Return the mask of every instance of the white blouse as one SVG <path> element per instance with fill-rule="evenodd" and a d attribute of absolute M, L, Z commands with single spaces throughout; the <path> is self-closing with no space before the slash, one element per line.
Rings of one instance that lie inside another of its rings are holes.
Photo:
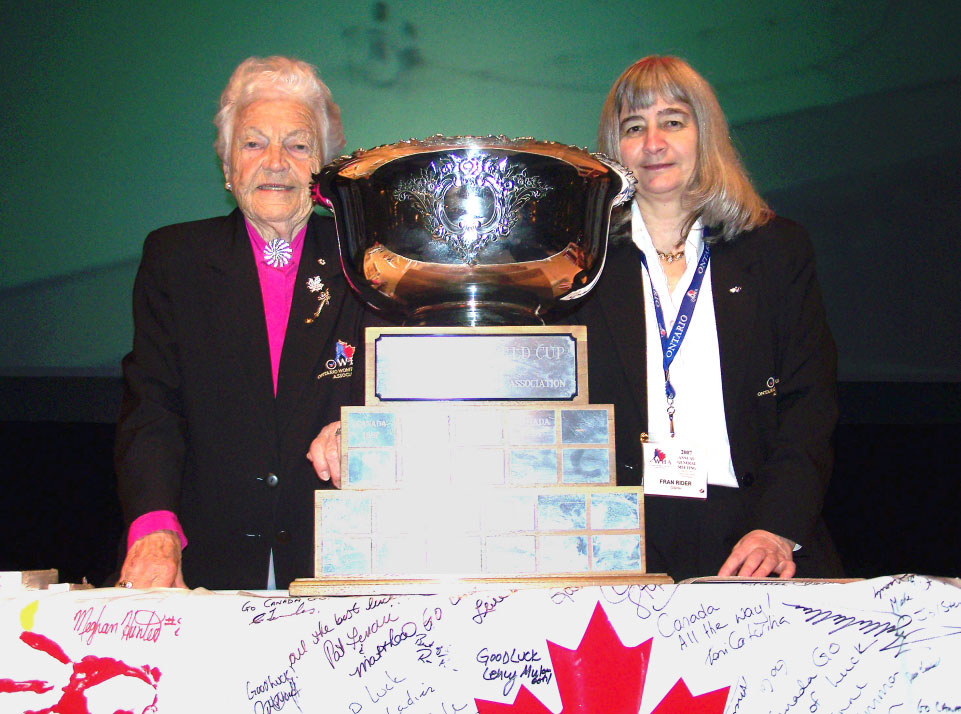
<path fill-rule="evenodd" d="M 688 329 L 670 368 L 671 382 L 676 391 L 674 420 L 676 440 L 697 447 L 700 463 L 706 467 L 708 484 L 737 488 L 731 457 L 724 410 L 719 351 L 709 263 Z M 659 295 L 667 331 L 672 329 L 682 299 L 689 287 L 704 246 L 701 222 L 695 223 L 685 242 L 686 270 L 671 294 L 667 279 L 636 202 L 632 210 L 632 232 L 634 242 L 645 255 L 650 271 L 639 268 L 643 273 L 647 351 L 648 429 L 651 441 L 658 442 L 671 440 L 664 381 L 663 356 L 652 296 L 652 282 Z"/>

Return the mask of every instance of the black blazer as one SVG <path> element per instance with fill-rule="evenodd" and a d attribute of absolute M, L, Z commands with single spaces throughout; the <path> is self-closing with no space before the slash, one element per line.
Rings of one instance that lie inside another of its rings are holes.
<path fill-rule="evenodd" d="M 771 531 L 803 545 L 795 554 L 799 575 L 841 575 L 840 564 L 820 515 L 833 461 L 832 440 L 838 412 L 836 394 L 836 355 L 815 273 L 813 248 L 803 228 L 787 220 L 778 217 L 765 226 L 712 246 L 711 277 L 719 344 L 725 413 L 738 489 L 710 487 L 707 501 L 649 496 L 646 502 L 648 572 L 668 572 L 677 579 L 716 573 L 738 539 L 754 528 Z M 643 460 L 639 438 L 647 424 L 644 302 L 639 250 L 629 241 L 611 246 L 601 280 L 571 320 L 588 326 L 589 391 L 592 403 L 614 403 L 619 484 L 634 485 L 642 482 Z M 771 377 L 778 380 L 775 395 L 766 384 Z"/>
<path fill-rule="evenodd" d="M 338 419 L 341 405 L 363 403 L 363 326 L 369 315 L 342 274 L 332 220 L 313 215 L 308 224 L 281 361 L 276 399 L 273 390 L 265 315 L 255 263 L 242 214 L 236 210 L 229 216 L 165 227 L 148 235 L 134 289 L 134 346 L 123 362 L 125 385 L 115 453 L 119 490 L 127 524 L 149 511 L 170 510 L 178 515 L 189 542 L 182 559 L 186 584 L 216 589 L 266 587 L 269 553 L 273 549 L 277 585 L 282 588 L 295 578 L 313 576 L 313 490 L 322 487 L 305 455 L 311 441 L 325 424 Z M 335 359 L 338 339 L 355 348 L 351 368 L 332 374 L 326 363 Z M 331 300 L 314 320 L 319 297 L 307 288 L 307 279 L 317 276 L 330 291 Z"/>

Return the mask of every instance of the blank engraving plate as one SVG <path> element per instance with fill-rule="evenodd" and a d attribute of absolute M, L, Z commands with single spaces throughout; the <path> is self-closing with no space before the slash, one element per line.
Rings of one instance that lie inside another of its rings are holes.
<path fill-rule="evenodd" d="M 314 564 L 317 581 L 365 583 L 429 579 L 470 578 L 545 581 L 554 577 L 602 579 L 642 576 L 646 572 L 643 487 L 617 487 L 615 473 L 613 406 L 586 403 L 531 403 L 411 400 L 403 403 L 375 402 L 367 406 L 341 408 L 341 489 L 316 491 Z M 424 373 L 436 377 L 443 369 L 423 368 Z M 373 359 L 368 349 L 368 369 Z"/>
<path fill-rule="evenodd" d="M 472 573 L 487 575 L 520 575 L 556 573 L 644 573 L 643 552 L 643 489 L 606 487 L 571 489 L 560 488 L 475 490 L 446 487 L 428 491 L 318 491 L 316 495 L 316 538 L 315 567 L 317 576 L 430 576 Z"/>
<path fill-rule="evenodd" d="M 521 487 L 550 486 L 614 486 L 615 482 L 612 407 L 606 405 L 517 407 L 502 405 L 453 404 L 383 405 L 366 407 L 345 407 L 342 411 L 343 444 L 342 465 L 342 489 L 396 489 L 421 486 L 431 488 L 451 485 Z"/>
<path fill-rule="evenodd" d="M 375 396 L 381 401 L 437 400 L 573 401 L 578 395 L 578 359 L 577 340 L 573 335 L 544 332 L 507 334 L 382 334 L 375 340 Z"/>

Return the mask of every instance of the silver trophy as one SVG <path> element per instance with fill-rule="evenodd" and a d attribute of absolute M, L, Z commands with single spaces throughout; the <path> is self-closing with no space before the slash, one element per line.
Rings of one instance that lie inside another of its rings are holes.
<path fill-rule="evenodd" d="M 613 406 L 589 403 L 586 327 L 544 325 L 544 316 L 574 306 L 596 283 L 604 266 L 612 207 L 633 197 L 634 178 L 627 170 L 603 156 L 556 143 L 523 139 L 434 136 L 360 151 L 332 162 L 315 177 L 315 197 L 334 212 L 343 267 L 350 282 L 368 303 L 405 318 L 406 327 L 368 327 L 365 334 L 366 406 L 342 408 L 341 488 L 315 492 L 315 578 L 293 582 L 290 593 L 303 595 L 372 592 L 435 592 L 452 578 L 511 586 L 636 581 L 645 576 L 643 489 L 616 486 Z"/>
<path fill-rule="evenodd" d="M 371 305 L 404 317 L 405 324 L 462 326 L 543 324 L 546 313 L 563 310 L 585 296 L 599 277 L 605 260 L 611 208 L 632 198 L 634 178 L 626 169 L 603 155 L 552 142 L 501 137 L 434 137 L 424 140 L 411 140 L 359 151 L 335 160 L 315 176 L 315 190 L 334 214 L 344 271 L 352 285 Z"/>

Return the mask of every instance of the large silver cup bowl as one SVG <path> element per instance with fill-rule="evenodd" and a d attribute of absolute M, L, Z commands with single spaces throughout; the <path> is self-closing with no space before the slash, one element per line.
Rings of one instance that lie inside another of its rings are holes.
<path fill-rule="evenodd" d="M 439 137 L 404 141 L 342 156 L 314 175 L 316 194 L 334 213 L 343 267 L 351 284 L 371 305 L 402 316 L 407 325 L 468 325 L 541 324 L 548 313 L 565 310 L 586 295 L 603 270 L 612 207 L 632 198 L 634 178 L 627 170 L 605 156 L 552 142 L 500 137 Z"/>

